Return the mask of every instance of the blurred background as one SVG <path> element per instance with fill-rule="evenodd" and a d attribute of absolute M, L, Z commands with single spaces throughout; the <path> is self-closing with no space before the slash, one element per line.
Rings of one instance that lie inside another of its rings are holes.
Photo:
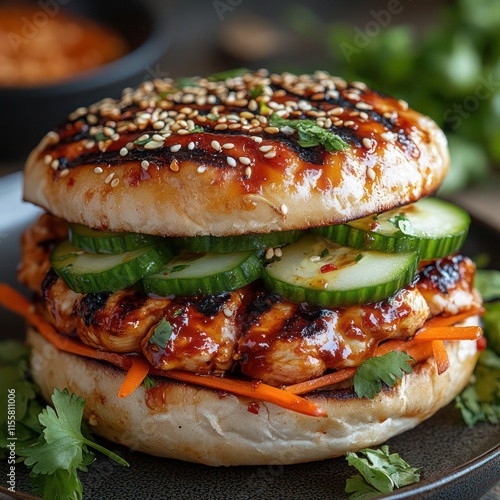
<path fill-rule="evenodd" d="M 75 109 L 107 96 L 118 97 L 122 87 L 136 84 L 145 79 L 207 74 L 240 66 L 251 68 L 267 67 L 275 71 L 306 72 L 321 69 L 352 79 L 362 79 L 379 90 L 406 99 L 411 106 L 431 116 L 446 131 L 451 149 L 453 166 L 441 192 L 449 194 L 476 187 L 481 198 L 485 181 L 497 198 L 500 157 L 500 2 L 496 0 L 351 0 L 347 1 L 311 0 L 306 2 L 255 0 L 123 0 L 119 1 L 71 0 L 4 1 L 0 3 L 0 175 L 19 169 L 30 150 L 47 130 Z"/>

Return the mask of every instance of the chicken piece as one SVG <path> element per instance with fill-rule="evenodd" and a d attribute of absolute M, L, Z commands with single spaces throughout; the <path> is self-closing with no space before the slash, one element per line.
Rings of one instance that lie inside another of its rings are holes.
<path fill-rule="evenodd" d="M 420 272 L 417 288 L 424 297 L 430 309 L 432 317 L 440 314 L 453 315 L 467 311 L 472 307 L 481 305 L 481 297 L 473 287 L 475 265 L 470 259 L 461 255 L 456 255 L 439 259 L 423 268 Z"/>
<path fill-rule="evenodd" d="M 77 325 L 77 319 L 74 313 L 75 304 L 83 295 L 70 290 L 67 286 L 57 275 L 53 269 L 50 267 L 45 276 L 41 285 L 41 291 L 43 302 L 43 311 L 48 321 L 56 328 L 59 333 L 70 336 L 75 333 Z"/>
<path fill-rule="evenodd" d="M 248 308 L 243 327 L 243 334 L 239 341 L 235 358 L 240 361 L 242 372 L 249 377 L 261 380 L 272 385 L 294 384 L 320 376 L 328 369 L 335 369 L 357 366 L 370 356 L 381 341 L 388 339 L 405 339 L 412 336 L 425 322 L 429 315 L 429 309 L 422 295 L 411 286 L 400 291 L 392 298 L 373 304 L 334 309 L 313 307 L 309 308 L 289 302 L 275 295 L 259 294 Z"/>
<path fill-rule="evenodd" d="M 172 332 L 165 345 L 159 344 L 161 336 L 155 335 L 156 325 L 152 327 L 142 343 L 143 353 L 154 367 L 162 370 L 179 369 L 200 373 L 220 372 L 229 370 L 233 364 L 233 354 L 239 335 L 238 318 L 247 288 L 233 292 L 199 297 L 182 297 L 174 298 L 164 312 L 163 318 L 168 322 L 167 329 Z"/>
<path fill-rule="evenodd" d="M 122 353 L 141 352 L 141 342 L 152 325 L 156 324 L 162 316 L 165 308 L 170 303 L 169 299 L 159 299 L 150 297 L 139 291 L 132 289 L 127 289 L 117 292 L 103 292 L 81 295 L 75 306 L 76 328 L 78 337 L 86 344 L 96 348 Z"/>
<path fill-rule="evenodd" d="M 21 240 L 22 252 L 21 262 L 18 271 L 18 278 L 20 282 L 38 294 L 41 295 L 41 286 L 45 276 L 50 267 L 49 257 L 54 247 L 61 241 L 67 238 L 67 223 L 47 213 L 43 215 L 23 233 Z"/>

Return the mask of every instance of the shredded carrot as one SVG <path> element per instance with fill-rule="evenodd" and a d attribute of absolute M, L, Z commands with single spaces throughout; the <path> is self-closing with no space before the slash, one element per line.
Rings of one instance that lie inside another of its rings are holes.
<path fill-rule="evenodd" d="M 149 363 L 143 358 L 138 356 L 130 357 L 131 361 L 131 365 L 121 386 L 117 397 L 123 398 L 128 396 L 134 392 L 142 383 L 145 378 L 148 374 L 150 369 Z"/>
<path fill-rule="evenodd" d="M 405 351 L 407 346 L 408 346 L 408 342 L 401 340 L 390 340 L 378 345 L 375 351 L 374 356 L 381 356 L 386 354 L 389 352 L 396 350 L 401 351 Z"/>
<path fill-rule="evenodd" d="M 444 317 L 440 315 L 432 318 L 426 322 L 423 328 L 439 327 L 450 326 L 454 325 L 463 321 L 469 317 L 476 315 L 482 315 L 485 313 L 485 309 L 482 307 L 473 306 L 470 310 L 455 315 Z"/>
<path fill-rule="evenodd" d="M 338 383 L 351 378 L 356 372 L 358 368 L 348 368 L 339 370 L 314 379 L 291 385 L 284 387 L 284 390 L 293 394 L 302 394 L 313 391 L 317 389 Z"/>
<path fill-rule="evenodd" d="M 312 402 L 279 388 L 268 385 L 258 381 L 248 381 L 210 375 L 203 375 L 177 370 L 169 370 L 161 373 L 165 376 L 177 380 L 252 398 L 273 403 L 281 407 L 292 410 L 296 412 L 311 416 L 319 417 L 326 416 L 326 412 Z"/>
<path fill-rule="evenodd" d="M 439 375 L 445 372 L 450 366 L 448 354 L 445 346 L 443 340 L 434 340 L 431 342 L 433 355 L 437 366 L 437 370 Z"/>
<path fill-rule="evenodd" d="M 411 345 L 404 349 L 405 352 L 414 359 L 417 363 L 425 360 L 432 356 L 433 352 L 431 342 L 425 342 L 427 343 L 415 344 Z"/>
<path fill-rule="evenodd" d="M 454 340 L 479 340 L 482 336 L 482 331 L 481 327 L 475 326 L 448 326 L 436 327 L 438 326 L 429 328 L 425 327 L 415 335 L 412 341 L 415 343 L 419 343 L 438 340 L 445 340 L 449 341 Z"/>

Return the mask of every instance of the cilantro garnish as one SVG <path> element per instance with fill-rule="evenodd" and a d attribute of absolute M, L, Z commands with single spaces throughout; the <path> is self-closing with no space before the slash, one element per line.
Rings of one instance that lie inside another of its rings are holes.
<path fill-rule="evenodd" d="M 297 131 L 299 139 L 298 144 L 303 147 L 313 147 L 321 145 L 329 151 L 337 150 L 341 151 L 350 146 L 346 142 L 337 135 L 321 127 L 311 120 L 293 120 L 285 119 L 274 113 L 268 118 L 269 126 L 274 126 L 280 128 L 287 126 Z"/>
<path fill-rule="evenodd" d="M 388 220 L 398 231 L 393 236 L 407 236 L 414 235 L 413 227 L 411 223 L 407 217 L 402 213 L 400 213 Z"/>
<path fill-rule="evenodd" d="M 251 88 L 248 92 L 250 98 L 254 99 L 259 96 L 263 94 L 264 89 L 262 85 L 259 85 L 256 87 Z"/>
<path fill-rule="evenodd" d="M 236 77 L 241 76 L 251 71 L 247 68 L 241 67 L 243 68 L 236 68 L 231 70 L 215 73 L 206 78 L 210 81 L 223 81 L 227 79 Z"/>
<path fill-rule="evenodd" d="M 206 115 L 209 120 L 213 121 L 217 121 L 217 120 L 219 117 L 213 113 L 209 113 Z"/>
<path fill-rule="evenodd" d="M 199 125 L 195 125 L 193 129 L 189 132 L 194 133 L 204 132 L 204 128 Z"/>
<path fill-rule="evenodd" d="M 144 385 L 145 389 L 148 390 L 154 387 L 157 387 L 158 385 L 158 384 L 155 379 L 154 379 L 148 375 L 149 376 L 146 376 L 142 382 L 142 385 Z"/>
<path fill-rule="evenodd" d="M 176 85 L 178 88 L 191 87 L 197 87 L 198 83 L 194 80 L 192 78 L 186 77 L 181 77 L 176 80 Z"/>
<path fill-rule="evenodd" d="M 105 142 L 111 139 L 102 132 L 103 131 L 99 131 L 95 133 L 94 137 L 95 141 L 100 142 Z"/>
<path fill-rule="evenodd" d="M 129 466 L 128 462 L 95 442 L 87 436 L 82 433 L 82 420 L 85 401 L 74 394 L 69 394 L 69 390 L 60 391 L 55 388 L 52 398 L 53 408 L 49 406 L 42 410 L 38 419 L 43 428 L 37 444 L 19 450 L 19 454 L 24 457 L 24 464 L 32 469 L 30 475 L 36 493 L 43 493 L 46 497 L 51 494 L 50 498 L 82 498 L 82 488 L 78 475 L 78 471 L 87 472 L 87 468 L 94 460 L 95 456 L 91 449 L 99 451 L 123 466 Z"/>
<path fill-rule="evenodd" d="M 420 481 L 419 469 L 412 467 L 396 453 L 390 454 L 389 447 L 386 445 L 377 450 L 371 449 L 366 449 L 359 451 L 359 455 L 364 455 L 366 458 L 360 456 L 356 453 L 349 452 L 345 455 L 349 465 L 354 467 L 360 472 L 347 480 L 345 489 L 346 493 L 351 493 L 350 500 L 358 500 L 371 498 L 392 492 L 394 488 L 400 488 Z"/>
<path fill-rule="evenodd" d="M 404 373 L 411 373 L 412 369 L 408 362 L 414 359 L 406 353 L 397 351 L 393 351 L 381 356 L 375 356 L 364 361 L 359 367 L 354 376 L 354 388 L 358 397 L 365 397 L 371 399 L 382 390 L 382 382 L 390 387 L 394 386 L 404 375 Z"/>
<path fill-rule="evenodd" d="M 172 334 L 172 327 L 170 323 L 163 317 L 154 330 L 152 335 L 149 339 L 149 344 L 155 344 L 161 348 L 165 348 Z"/>

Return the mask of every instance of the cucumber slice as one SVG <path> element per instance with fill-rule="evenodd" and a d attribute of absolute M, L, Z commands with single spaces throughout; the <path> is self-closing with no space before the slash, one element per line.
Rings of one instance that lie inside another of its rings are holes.
<path fill-rule="evenodd" d="M 80 224 L 70 224 L 69 229 L 69 239 L 72 244 L 90 253 L 107 253 L 116 254 L 125 252 L 152 245 L 163 241 L 163 238 L 151 235 L 136 233 L 99 231 Z"/>
<path fill-rule="evenodd" d="M 291 301 L 298 303 L 307 302 L 313 305 L 332 307 L 340 307 L 381 301 L 389 297 L 412 281 L 415 277 L 418 265 L 418 256 L 417 252 L 392 254 L 350 248 L 337 245 L 319 236 L 306 235 L 297 242 L 282 249 L 282 258 L 271 263 L 264 267 L 262 278 L 268 288 Z"/>
<path fill-rule="evenodd" d="M 119 254 L 98 254 L 88 253 L 73 245 L 67 240 L 56 247 L 50 257 L 51 264 L 55 271 L 72 290 L 82 293 L 87 293 L 105 291 L 118 291 L 133 285 L 145 275 L 157 271 L 160 267 L 171 259 L 173 254 L 172 250 L 163 244 L 154 245 Z"/>
<path fill-rule="evenodd" d="M 219 253 L 200 253 L 184 252 L 177 256 L 159 271 L 143 278 L 142 283 L 145 292 L 161 296 L 176 295 L 187 295 L 216 294 L 234 290 L 254 281 L 260 277 L 262 266 L 260 260 L 254 252 L 248 251 L 247 252 Z"/>
<path fill-rule="evenodd" d="M 293 231 L 274 232 L 263 234 L 248 234 L 236 236 L 221 237 L 211 236 L 187 237 L 180 237 L 172 238 L 174 246 L 182 250 L 188 250 L 196 252 L 215 252 L 219 253 L 234 252 L 263 249 L 273 247 L 280 247 L 295 241 L 303 234 L 302 231 L 292 230 Z"/>
<path fill-rule="evenodd" d="M 425 198 L 413 204 L 376 215 L 363 218 L 345 224 L 314 229 L 313 232 L 339 244 L 359 248 L 395 253 L 418 251 L 421 260 L 440 258 L 451 254 L 459 250 L 465 241 L 470 223 L 470 217 L 464 210 L 452 204 L 436 198 Z"/>

